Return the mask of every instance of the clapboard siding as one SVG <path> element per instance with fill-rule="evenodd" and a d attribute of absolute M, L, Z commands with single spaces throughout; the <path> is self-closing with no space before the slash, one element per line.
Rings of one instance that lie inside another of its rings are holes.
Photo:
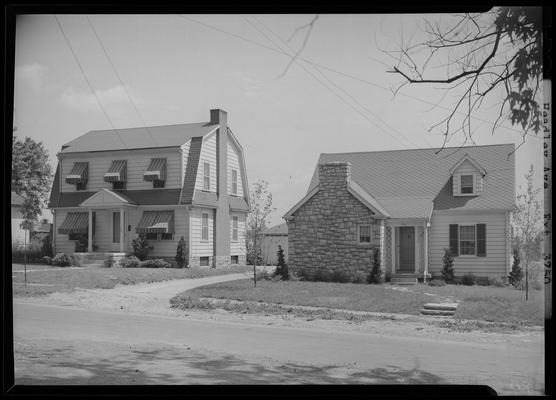
<path fill-rule="evenodd" d="M 482 193 L 483 179 L 480 171 L 470 161 L 466 160 L 454 171 L 453 178 L 453 194 L 456 196 L 461 195 L 461 175 L 468 175 L 472 174 L 474 178 L 474 194 L 479 195 Z"/>
<path fill-rule="evenodd" d="M 189 153 L 191 142 L 191 140 L 190 140 L 184 144 L 181 148 L 182 152 L 182 167 L 181 182 L 184 182 L 185 175 L 186 171 Z"/>
<path fill-rule="evenodd" d="M 486 257 L 462 256 L 455 257 L 454 262 L 455 275 L 460 276 L 470 272 L 478 276 L 506 276 L 508 271 L 507 256 L 508 249 L 506 237 L 507 233 L 506 212 L 478 213 L 443 214 L 433 213 L 429 233 L 429 271 L 434 274 L 440 274 L 442 267 L 442 260 L 444 249 L 449 247 L 449 224 L 486 224 Z"/>
<path fill-rule="evenodd" d="M 244 255 L 246 251 L 245 244 L 246 222 L 246 213 L 230 213 L 230 255 Z M 233 219 L 234 215 L 238 217 L 238 240 L 236 241 L 233 240 Z"/>
<path fill-rule="evenodd" d="M 112 187 L 111 183 L 104 182 L 104 175 L 108 170 L 113 160 L 127 160 L 127 189 L 131 190 L 152 189 L 152 183 L 144 180 L 143 175 L 149 165 L 152 158 L 167 158 L 167 175 L 166 188 L 181 188 L 183 182 L 182 171 L 182 160 L 178 148 L 172 149 L 159 149 L 137 150 L 126 152 L 119 151 L 111 152 L 72 154 L 64 155 L 61 159 L 61 190 L 64 192 L 76 192 L 76 185 L 67 184 L 64 179 L 71 171 L 75 162 L 89 162 L 89 178 L 87 186 L 87 191 L 95 191 L 105 187 L 109 189 Z"/>
<path fill-rule="evenodd" d="M 213 256 L 214 250 L 214 210 L 207 208 L 193 208 L 190 215 L 191 233 L 190 232 L 191 242 L 191 257 L 208 256 Z M 201 235 L 202 213 L 207 213 L 209 216 L 209 230 L 208 241 L 201 241 Z"/>
<path fill-rule="evenodd" d="M 201 154 L 199 162 L 197 177 L 195 187 L 195 189 L 200 190 L 204 190 L 203 178 L 204 176 L 204 163 L 207 162 L 210 164 L 210 192 L 216 192 L 217 184 L 216 178 L 217 176 L 216 138 L 216 134 L 213 133 L 204 138 L 201 150 Z"/>
<path fill-rule="evenodd" d="M 236 196 L 243 197 L 243 179 L 240 166 L 239 159 L 239 151 L 234 144 L 228 141 L 228 194 L 232 195 L 232 170 L 237 170 L 237 192 Z"/>

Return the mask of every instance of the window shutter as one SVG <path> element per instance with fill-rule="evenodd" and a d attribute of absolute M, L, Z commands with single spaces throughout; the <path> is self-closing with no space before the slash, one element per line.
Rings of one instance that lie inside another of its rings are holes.
<path fill-rule="evenodd" d="M 482 257 L 486 257 L 486 224 L 477 224 L 477 230 L 476 228 L 477 234 L 477 256 Z"/>
<path fill-rule="evenodd" d="M 450 224 L 449 227 L 449 245 L 450 251 L 453 256 L 457 256 L 459 255 L 458 236 L 458 225 L 456 224 Z"/>

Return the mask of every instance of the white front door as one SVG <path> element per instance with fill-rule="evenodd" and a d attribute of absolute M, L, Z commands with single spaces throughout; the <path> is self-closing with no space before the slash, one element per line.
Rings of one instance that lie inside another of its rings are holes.
<path fill-rule="evenodd" d="M 120 250 L 120 217 L 121 219 L 120 211 L 112 211 L 112 226 L 111 243 L 111 247 L 112 251 L 117 252 L 121 251 Z"/>

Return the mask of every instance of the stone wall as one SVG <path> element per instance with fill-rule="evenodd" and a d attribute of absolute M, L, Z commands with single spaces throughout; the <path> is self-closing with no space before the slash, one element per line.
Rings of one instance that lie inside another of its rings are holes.
<path fill-rule="evenodd" d="M 319 191 L 296 211 L 288 223 L 289 266 L 291 270 L 298 273 L 303 270 L 313 273 L 319 270 L 327 270 L 331 273 L 339 270 L 353 276 L 357 271 L 366 275 L 371 271 L 374 251 L 380 244 L 376 231 L 380 229 L 379 221 L 375 221 L 371 211 L 347 191 L 347 183 L 350 178 L 351 168 L 349 163 L 338 162 L 319 165 Z M 372 224 L 372 244 L 358 244 L 358 224 Z"/>

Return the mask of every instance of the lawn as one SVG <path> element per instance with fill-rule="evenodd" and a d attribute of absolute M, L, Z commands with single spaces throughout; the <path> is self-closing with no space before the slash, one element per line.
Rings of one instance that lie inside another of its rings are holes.
<path fill-rule="evenodd" d="M 237 266 L 217 269 L 204 267 L 179 269 L 175 268 L 113 268 L 91 267 L 76 269 L 58 269 L 48 266 L 39 270 L 29 272 L 29 270 L 38 269 L 36 265 L 28 265 L 27 282 L 27 289 L 24 284 L 24 274 L 19 272 L 13 272 L 13 296 L 38 296 L 56 292 L 69 292 L 77 288 L 93 289 L 98 288 L 110 289 L 119 284 L 130 285 L 143 282 L 155 282 L 178 279 L 191 279 L 224 274 L 250 271 L 252 267 Z M 12 271 L 23 271 L 23 266 L 15 264 Z"/>
<path fill-rule="evenodd" d="M 449 298 L 460 302 L 454 318 L 464 320 L 478 320 L 508 323 L 518 325 L 531 325 L 542 326 L 544 322 L 544 291 L 529 290 L 529 300 L 525 302 L 525 292 L 507 287 L 450 285 L 435 287 L 422 284 L 406 287 L 406 291 L 394 290 L 392 285 L 378 285 L 293 281 L 259 281 L 255 289 L 251 280 L 241 280 L 202 287 L 183 292 L 171 300 L 175 307 L 187 308 L 196 303 L 191 299 L 207 298 L 237 300 L 249 302 L 262 302 L 277 305 L 295 305 L 323 307 L 359 311 L 411 314 L 418 316 L 424 303 L 444 301 Z M 264 307 L 256 307 L 259 311 L 268 312 Z"/>

